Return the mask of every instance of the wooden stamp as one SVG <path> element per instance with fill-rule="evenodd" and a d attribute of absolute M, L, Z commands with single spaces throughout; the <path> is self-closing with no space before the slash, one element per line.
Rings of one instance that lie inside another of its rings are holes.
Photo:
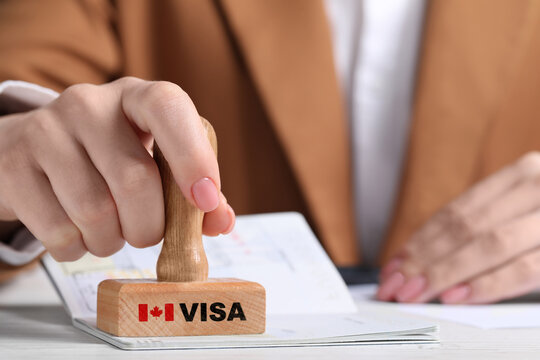
<path fill-rule="evenodd" d="M 185 199 L 177 185 L 166 161 L 157 146 L 154 145 L 154 156 L 159 168 L 162 180 L 165 199 L 166 226 L 163 245 L 157 264 L 157 279 L 123 280 L 105 280 L 98 285 L 97 316 L 97 328 L 117 336 L 167 336 L 252 334 L 265 332 L 266 306 L 265 289 L 258 283 L 234 279 L 208 279 L 208 265 L 202 242 L 202 229 L 203 213 Z M 203 119 L 211 143 L 216 152 L 216 137 L 213 129 L 207 121 Z"/>

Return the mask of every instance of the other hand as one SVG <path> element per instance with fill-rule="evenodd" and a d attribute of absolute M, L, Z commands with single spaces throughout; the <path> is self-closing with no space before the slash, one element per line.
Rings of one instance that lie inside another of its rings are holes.
<path fill-rule="evenodd" d="M 399 255 L 388 263 L 381 271 L 381 282 L 377 295 L 378 299 L 387 301 L 394 300 L 401 302 L 426 302 L 437 298 L 444 303 L 491 303 L 525 294 L 540 286 L 540 153 L 530 153 L 480 182 L 436 214 L 410 239 Z"/>

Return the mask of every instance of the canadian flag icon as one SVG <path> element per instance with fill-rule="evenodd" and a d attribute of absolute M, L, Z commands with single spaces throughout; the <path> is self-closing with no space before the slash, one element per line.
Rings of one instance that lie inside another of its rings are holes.
<path fill-rule="evenodd" d="M 149 313 L 154 319 L 160 318 L 163 313 L 163 310 L 159 306 L 155 306 L 149 310 L 148 304 L 139 304 L 138 306 L 139 322 L 144 322 L 148 321 L 148 317 Z M 164 316 L 165 321 L 174 321 L 174 306 L 172 303 L 168 303 L 163 306 L 165 311 Z"/>

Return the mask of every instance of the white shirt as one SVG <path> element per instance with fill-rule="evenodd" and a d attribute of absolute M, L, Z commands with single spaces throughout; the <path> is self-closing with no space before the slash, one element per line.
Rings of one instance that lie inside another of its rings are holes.
<path fill-rule="evenodd" d="M 407 145 L 411 106 L 414 90 L 416 65 L 422 30 L 425 4 L 423 0 L 324 0 L 333 36 L 334 55 L 338 76 L 347 101 L 347 108 L 350 120 L 355 198 L 355 218 L 364 260 L 371 265 L 375 263 L 391 217 L 400 181 L 402 165 Z"/>

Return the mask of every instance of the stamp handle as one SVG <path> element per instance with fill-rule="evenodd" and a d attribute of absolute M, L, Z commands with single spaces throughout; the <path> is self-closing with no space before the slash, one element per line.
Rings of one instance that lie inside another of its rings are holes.
<path fill-rule="evenodd" d="M 161 176 L 164 195 L 165 211 L 165 229 L 163 245 L 156 267 L 158 281 L 179 282 L 206 281 L 208 276 L 208 264 L 202 241 L 202 225 L 204 213 L 186 200 L 175 181 L 168 164 L 156 143 L 154 143 L 154 158 L 158 166 Z M 217 139 L 213 128 L 207 120 L 201 118 L 209 140 L 217 155 Z"/>

